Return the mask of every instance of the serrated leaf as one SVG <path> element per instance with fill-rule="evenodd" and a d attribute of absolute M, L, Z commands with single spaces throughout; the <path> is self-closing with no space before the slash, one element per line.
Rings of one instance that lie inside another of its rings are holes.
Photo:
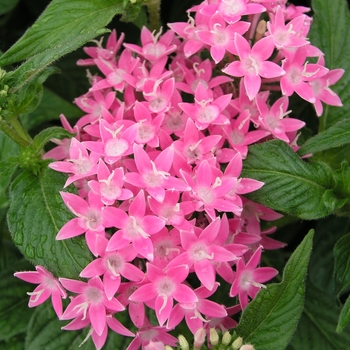
<path fill-rule="evenodd" d="M 72 218 L 72 214 L 68 210 L 58 192 L 63 188 L 66 178 L 63 174 L 54 171 L 47 167 L 40 169 L 39 173 L 36 177 L 31 171 L 23 171 L 14 181 L 10 187 L 10 206 L 7 217 L 9 229 L 15 244 L 26 258 L 35 265 L 41 265 L 45 267 L 57 277 L 78 278 L 79 274 L 86 265 L 91 262 L 91 255 L 82 236 L 71 239 L 60 241 L 56 241 L 55 237 L 62 226 Z"/>
<path fill-rule="evenodd" d="M 269 284 L 267 288 L 260 291 L 254 300 L 250 302 L 244 310 L 238 327 L 235 329 L 238 335 L 242 337 L 245 343 L 251 343 L 256 349 L 263 350 L 281 350 L 285 349 L 293 334 L 296 328 L 303 309 L 305 288 L 305 279 L 309 260 L 312 248 L 313 230 L 311 230 L 291 256 L 286 265 L 284 270 L 282 283 L 276 284 Z"/>
<path fill-rule="evenodd" d="M 350 285 L 350 233 L 341 238 L 335 245 L 333 250 L 334 254 L 334 274 L 336 291 L 339 295 L 344 289 Z"/>
<path fill-rule="evenodd" d="M 27 131 L 43 123 L 46 123 L 54 120 L 58 120 L 60 113 L 64 115 L 68 118 L 77 118 L 83 115 L 82 111 L 77 107 L 71 103 L 67 101 L 46 87 L 44 87 L 43 93 L 43 97 L 40 103 L 34 111 L 28 114 L 21 115 L 21 121 L 23 126 Z"/>
<path fill-rule="evenodd" d="M 301 147 L 298 151 L 298 154 L 301 156 L 312 153 L 312 154 L 330 149 L 344 145 L 350 143 L 350 119 L 346 119 L 340 121 L 326 130 L 307 140 Z"/>
<path fill-rule="evenodd" d="M 75 135 L 66 130 L 60 127 L 52 127 L 45 129 L 42 131 L 37 135 L 35 137 L 33 141 L 33 146 L 38 150 L 42 150 L 46 144 L 47 143 L 52 139 L 54 138 L 59 139 L 70 138 L 74 136 Z"/>
<path fill-rule="evenodd" d="M 335 85 L 331 87 L 340 97 L 344 106 L 343 108 L 336 107 L 325 105 L 323 114 L 320 120 L 321 126 L 320 130 L 325 130 L 339 121 L 349 117 L 348 112 L 350 105 L 350 92 L 348 88 L 350 81 L 350 62 L 348 58 L 350 55 L 350 17 L 348 5 L 346 0 L 312 0 L 312 8 L 314 12 L 313 21 L 309 35 L 311 43 L 321 49 L 325 54 L 326 66 L 331 69 L 340 68 L 344 69 L 345 73 L 341 80 Z"/>
<path fill-rule="evenodd" d="M 343 307 L 339 316 L 338 322 L 336 330 L 337 333 L 340 333 L 344 328 L 350 321 L 350 295 L 343 306 Z"/>
<path fill-rule="evenodd" d="M 13 273 L 20 270 L 28 268 L 28 263 L 23 259 L 13 263 L 9 268 L 1 271 L 0 278 L 0 291 L 1 295 L 0 302 L 0 340 L 7 340 L 16 335 L 25 332 L 31 315 L 31 311 L 28 307 L 28 296 L 26 293 L 33 290 L 28 284 L 14 277 Z"/>
<path fill-rule="evenodd" d="M 307 283 L 304 311 L 300 320 L 297 330 L 292 339 L 289 349 L 301 350 L 301 349 L 334 350 L 350 350 L 350 333 L 348 328 L 341 334 L 336 334 L 336 328 L 338 316 L 340 309 L 336 302 L 336 299 L 311 283 Z"/>
<path fill-rule="evenodd" d="M 28 60 L 14 71 L 11 77 L 15 86 L 21 86 L 31 79 L 42 69 L 64 55 L 78 48 L 85 43 L 99 35 L 107 32 L 104 26 L 108 24 L 115 14 L 122 13 L 126 0 L 53 0 L 39 18 L 15 44 L 6 52 L 0 58 L 0 67 L 5 65 L 24 60 Z"/>
<path fill-rule="evenodd" d="M 333 187 L 331 170 L 325 165 L 316 163 L 309 164 L 300 159 L 283 141 L 275 140 L 255 145 L 250 147 L 247 158 L 243 163 L 242 177 L 252 178 L 264 182 L 264 186 L 257 191 L 250 193 L 247 197 L 270 208 L 304 219 L 315 219 L 324 217 L 332 213 L 332 207 L 324 203 L 322 199 L 325 192 Z"/>
<path fill-rule="evenodd" d="M 51 67 L 47 67 L 41 72 L 32 80 L 27 84 L 19 89 L 18 94 L 15 105 L 11 107 L 13 114 L 17 116 L 17 115 L 25 113 L 29 113 L 35 110 L 41 101 L 43 94 L 43 84 L 48 77 L 53 74 L 59 72 L 58 68 Z"/>

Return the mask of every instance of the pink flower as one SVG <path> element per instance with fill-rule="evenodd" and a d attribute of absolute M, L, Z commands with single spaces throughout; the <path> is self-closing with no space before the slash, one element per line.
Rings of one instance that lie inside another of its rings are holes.
<path fill-rule="evenodd" d="M 231 297 L 238 295 L 240 303 L 242 310 L 248 305 L 248 296 L 253 299 L 261 288 L 267 288 L 261 283 L 268 281 L 274 277 L 279 273 L 276 269 L 268 267 L 257 268 L 261 258 L 262 247 L 259 247 L 255 252 L 250 259 L 246 265 L 242 259 L 238 260 L 237 265 L 236 276 L 235 280 L 232 285 L 229 293 Z"/>
<path fill-rule="evenodd" d="M 94 277 L 88 281 L 88 283 L 71 279 L 61 278 L 59 280 L 66 289 L 70 291 L 78 294 L 77 296 L 72 298 L 70 303 L 62 315 L 62 319 L 66 320 L 75 318 L 84 320 L 87 316 L 88 317 L 95 332 L 100 336 L 104 332 L 107 321 L 107 310 L 110 312 L 119 312 L 124 310 L 125 308 L 117 299 L 113 298 L 109 300 L 106 296 L 101 279 L 98 277 Z"/>
<path fill-rule="evenodd" d="M 249 99 L 253 100 L 259 91 L 261 86 L 261 77 L 266 78 L 276 78 L 284 75 L 285 71 L 275 63 L 266 60 L 272 55 L 275 47 L 273 37 L 271 36 L 260 39 L 252 48 L 246 39 L 237 33 L 235 35 L 235 41 L 238 54 L 240 61 L 235 61 L 229 64 L 223 71 L 223 72 L 236 77 L 243 77 L 244 83 Z"/>
<path fill-rule="evenodd" d="M 44 267 L 40 266 L 36 266 L 36 271 L 16 272 L 14 276 L 23 280 L 27 282 L 35 284 L 40 284 L 33 290 L 35 291 L 26 293 L 30 296 L 28 307 L 35 307 L 41 304 L 47 300 L 51 296 L 52 304 L 57 316 L 60 318 L 62 317 L 62 302 L 61 298 L 65 299 L 67 295 L 64 289 L 56 278 L 48 271 Z"/>
<path fill-rule="evenodd" d="M 147 262 L 147 277 L 150 282 L 145 284 L 136 290 L 129 298 L 132 301 L 143 302 L 155 299 L 155 310 L 158 321 L 161 326 L 165 323 L 168 318 L 173 307 L 173 303 L 174 299 L 181 303 L 191 303 L 199 301 L 192 289 L 183 283 L 187 277 L 189 272 L 189 267 L 186 265 L 180 265 L 172 267 L 167 267 L 163 270 Z"/>
<path fill-rule="evenodd" d="M 106 222 L 110 227 L 116 227 L 120 229 L 114 233 L 108 243 L 107 251 L 112 251 L 121 249 L 127 246 L 131 242 L 137 252 L 151 262 L 154 256 L 153 251 L 154 250 L 152 241 L 150 235 L 157 233 L 164 227 L 165 221 L 157 216 L 151 215 L 146 215 L 146 203 L 143 190 L 141 190 L 130 205 L 129 210 L 129 215 L 125 213 L 122 209 L 113 207 L 106 207 L 103 211 L 103 215 Z"/>

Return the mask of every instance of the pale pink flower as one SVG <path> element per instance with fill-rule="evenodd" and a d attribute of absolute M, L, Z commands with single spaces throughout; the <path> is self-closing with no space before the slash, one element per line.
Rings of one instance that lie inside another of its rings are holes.
<path fill-rule="evenodd" d="M 66 289 L 79 295 L 72 298 L 70 303 L 62 315 L 62 319 L 65 320 L 76 318 L 84 320 L 88 316 L 92 326 L 97 335 L 101 336 L 104 331 L 106 326 L 108 313 L 113 312 L 119 312 L 125 310 L 125 307 L 115 298 L 108 300 L 104 291 L 102 282 L 99 277 L 95 277 L 86 282 L 63 278 L 58 279 Z"/>
<path fill-rule="evenodd" d="M 101 258 L 96 259 L 86 266 L 80 274 L 80 277 L 89 278 L 103 275 L 103 282 L 104 290 L 108 299 L 111 300 L 119 288 L 121 281 L 121 276 L 131 281 L 138 282 L 142 280 L 144 276 L 144 273 L 134 265 L 129 262 L 134 260 L 137 254 L 134 248 L 130 245 L 127 246 L 117 251 L 106 252 L 101 254 Z"/>
<path fill-rule="evenodd" d="M 303 99 L 311 103 L 316 103 L 315 93 L 309 83 L 314 80 L 324 76 L 330 71 L 321 64 L 310 64 L 305 61 L 308 55 L 308 46 L 304 46 L 299 48 L 293 53 L 288 54 L 286 58 L 283 62 L 282 66 L 286 73 L 280 80 L 281 88 L 283 95 L 290 96 L 295 92 Z"/>
<path fill-rule="evenodd" d="M 213 96 L 212 91 L 207 89 L 202 83 L 199 83 L 196 89 L 195 94 L 195 103 L 180 103 L 179 106 L 186 114 L 194 120 L 197 127 L 201 130 L 206 129 L 209 125 L 213 124 L 218 125 L 224 125 L 229 123 L 228 118 L 222 113 L 229 103 L 231 99 L 232 94 L 223 95 L 214 100 Z"/>
<path fill-rule="evenodd" d="M 182 264 L 186 264 L 189 268 L 193 268 L 198 278 L 201 282 L 208 290 L 212 290 L 215 286 L 216 276 L 214 265 L 215 262 L 226 262 L 238 259 L 235 255 L 223 247 L 214 243 L 220 229 L 220 219 L 217 218 L 203 230 L 195 228 L 194 232 L 188 231 L 180 231 L 181 242 L 184 252 L 182 253 L 171 261 L 168 266 L 176 266 Z"/>
<path fill-rule="evenodd" d="M 64 186 L 65 187 L 78 180 L 86 178 L 97 173 L 97 163 L 99 159 L 99 155 L 93 152 L 90 155 L 87 150 L 76 138 L 72 138 L 69 151 L 69 157 L 64 161 L 58 161 L 50 163 L 49 167 L 57 171 L 71 174 L 67 180 Z"/>
<path fill-rule="evenodd" d="M 44 302 L 51 296 L 52 305 L 58 318 L 62 318 L 62 297 L 64 300 L 67 296 L 65 289 L 61 286 L 60 282 L 47 270 L 41 266 L 36 266 L 36 271 L 28 271 L 18 272 L 14 273 L 14 276 L 27 282 L 35 284 L 39 284 L 34 290 L 33 292 L 29 292 L 26 294 L 30 295 L 29 303 L 28 305 L 30 308 L 38 306 Z"/>
<path fill-rule="evenodd" d="M 230 292 L 231 297 L 238 295 L 240 303 L 242 310 L 247 306 L 249 301 L 248 296 L 253 299 L 261 288 L 267 288 L 261 283 L 268 281 L 274 277 L 279 273 L 276 269 L 269 267 L 263 267 L 259 268 L 257 267 L 260 262 L 262 250 L 262 246 L 255 251 L 255 252 L 250 259 L 246 265 L 242 259 L 238 260 L 236 267 L 236 277 L 231 287 Z"/>
<path fill-rule="evenodd" d="M 216 64 L 218 64 L 224 57 L 227 51 L 234 54 L 237 54 L 237 52 L 234 40 L 236 32 L 242 35 L 247 31 L 251 24 L 247 22 L 238 22 L 233 24 L 227 25 L 223 17 L 220 12 L 216 12 L 209 20 L 209 26 L 208 30 L 197 31 L 196 33 L 200 40 L 201 40 L 206 44 L 210 46 L 210 53 Z"/>
<path fill-rule="evenodd" d="M 144 25 L 141 31 L 141 47 L 137 45 L 133 44 L 124 44 L 124 46 L 134 52 L 148 60 L 152 62 L 155 62 L 163 57 L 168 56 L 176 50 L 177 46 L 172 43 L 175 33 L 172 31 L 168 31 L 162 35 L 161 29 L 158 33 L 152 32 L 147 28 Z"/>
<path fill-rule="evenodd" d="M 275 137 L 284 141 L 288 143 L 292 141 L 288 137 L 286 134 L 288 132 L 296 131 L 302 128 L 306 124 L 302 121 L 294 118 L 285 117 L 292 111 L 287 111 L 289 102 L 287 95 L 280 98 L 269 108 L 265 102 L 257 96 L 256 101 L 260 114 L 259 119 L 260 127 L 270 132 Z"/>
<path fill-rule="evenodd" d="M 165 190 L 168 189 L 180 191 L 188 191 L 189 187 L 182 180 L 170 175 L 169 171 L 170 171 L 173 162 L 174 150 L 172 146 L 168 147 L 159 154 L 154 161 L 150 159 L 149 155 L 146 152 L 141 146 L 134 144 L 134 156 L 135 162 L 138 172 L 128 172 L 125 176 L 125 181 L 139 188 L 144 189 L 155 199 L 161 203 L 165 197 Z"/>
<path fill-rule="evenodd" d="M 68 208 L 76 217 L 67 222 L 59 231 L 56 237 L 57 240 L 61 240 L 75 237 L 84 233 L 87 244 L 92 253 L 96 256 L 100 254 L 106 246 L 107 242 L 105 235 L 105 227 L 102 215 L 102 207 L 104 207 L 103 203 L 100 201 L 100 197 L 90 191 L 88 195 L 88 203 L 82 198 L 74 194 L 66 192 L 60 192 L 62 199 Z"/>
<path fill-rule="evenodd" d="M 274 40 L 272 36 L 265 37 L 256 42 L 254 46 L 251 48 L 247 40 L 236 32 L 235 37 L 235 43 L 240 61 L 235 61 L 229 64 L 223 71 L 225 73 L 235 77 L 243 77 L 245 89 L 250 100 L 253 100 L 259 91 L 261 86 L 261 77 L 266 78 L 275 78 L 283 76 L 285 72 L 282 68 L 275 63 L 266 60 L 272 55 L 275 48 L 274 44 Z"/>
<path fill-rule="evenodd" d="M 186 265 L 179 265 L 171 267 L 167 267 L 163 270 L 154 265 L 147 263 L 147 277 L 150 282 L 145 284 L 136 290 L 129 298 L 132 301 L 146 302 L 155 299 L 155 306 L 156 316 L 160 325 L 162 326 L 168 318 L 173 307 L 173 301 L 175 300 L 181 303 L 191 303 L 199 301 L 192 289 L 183 283 L 187 277 L 189 272 L 189 267 Z"/>
<path fill-rule="evenodd" d="M 132 198 L 133 194 L 130 190 L 123 188 L 124 182 L 124 173 L 123 168 L 117 168 L 112 171 L 110 171 L 104 162 L 100 160 L 97 173 L 98 181 L 94 180 L 89 181 L 88 184 L 91 190 L 95 193 L 101 196 L 101 201 L 106 205 L 113 205 L 116 200 L 126 200 Z"/>

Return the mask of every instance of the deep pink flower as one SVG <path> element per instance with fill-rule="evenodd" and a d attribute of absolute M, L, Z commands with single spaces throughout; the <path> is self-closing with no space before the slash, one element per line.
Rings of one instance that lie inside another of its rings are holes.
<path fill-rule="evenodd" d="M 267 288 L 262 283 L 267 281 L 271 279 L 277 275 L 278 271 L 274 268 L 268 267 L 257 268 L 261 258 L 262 247 L 259 247 L 255 252 L 250 259 L 246 265 L 242 259 L 238 260 L 237 264 L 236 277 L 231 287 L 230 292 L 231 297 L 238 295 L 240 303 L 242 310 L 247 306 L 249 301 L 248 296 L 253 299 L 261 288 Z"/>
<path fill-rule="evenodd" d="M 179 265 L 172 267 L 167 267 L 163 270 L 147 262 L 147 277 L 150 282 L 145 284 L 136 290 L 129 298 L 132 301 L 144 302 L 155 299 L 155 310 L 158 321 L 161 326 L 165 323 L 168 318 L 173 307 L 173 303 L 174 299 L 181 303 L 191 303 L 199 301 L 192 289 L 183 283 L 187 277 L 189 272 L 189 267 L 186 265 Z"/>
<path fill-rule="evenodd" d="M 125 308 L 117 299 L 113 298 L 109 300 L 107 298 L 103 288 L 103 283 L 99 277 L 95 277 L 86 282 L 63 278 L 58 279 L 66 289 L 79 295 L 72 298 L 70 303 L 62 315 L 62 319 L 65 320 L 76 318 L 84 320 L 88 316 L 90 320 L 92 327 L 97 334 L 101 336 L 105 329 L 107 321 L 107 316 L 109 312 L 119 312 L 125 310 Z"/>
<path fill-rule="evenodd" d="M 283 76 L 285 72 L 281 67 L 271 61 L 267 61 L 274 51 L 274 40 L 272 36 L 263 38 L 256 42 L 254 46 L 251 48 L 247 40 L 236 32 L 235 37 L 235 43 L 240 61 L 235 61 L 229 64 L 223 71 L 223 72 L 235 77 L 243 77 L 244 83 L 249 99 L 253 100 L 259 91 L 261 86 L 261 77 L 266 78 L 274 78 Z"/>
<path fill-rule="evenodd" d="M 26 293 L 30 296 L 28 307 L 35 307 L 41 304 L 47 300 L 51 296 L 52 304 L 57 316 L 60 318 L 62 317 L 62 302 L 61 298 L 66 298 L 67 294 L 65 290 L 61 285 L 59 281 L 47 270 L 41 266 L 36 266 L 36 271 L 28 271 L 18 272 L 14 273 L 14 276 L 23 280 L 27 282 L 35 284 L 40 284 L 33 290 L 35 291 Z"/>

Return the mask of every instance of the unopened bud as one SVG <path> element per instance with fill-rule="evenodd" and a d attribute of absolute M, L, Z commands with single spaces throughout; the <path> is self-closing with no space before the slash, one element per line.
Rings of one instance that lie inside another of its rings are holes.
<path fill-rule="evenodd" d="M 174 350 L 171 346 L 167 345 L 165 346 L 165 350 Z"/>
<path fill-rule="evenodd" d="M 255 41 L 257 41 L 264 37 L 264 35 L 266 31 L 266 21 L 264 20 L 260 20 L 257 26 L 255 36 Z"/>
<path fill-rule="evenodd" d="M 179 343 L 181 350 L 189 350 L 189 344 L 186 339 L 183 335 L 179 335 L 178 337 Z"/>
<path fill-rule="evenodd" d="M 224 345 L 228 345 L 231 341 L 232 337 L 230 333 L 227 330 L 223 335 L 222 340 L 222 344 Z"/>
<path fill-rule="evenodd" d="M 243 338 L 242 337 L 238 337 L 232 344 L 231 348 L 234 350 L 236 350 L 240 349 L 240 346 L 241 348 L 243 342 Z"/>
<path fill-rule="evenodd" d="M 219 342 L 219 336 L 215 328 L 211 328 L 210 331 L 209 337 L 210 343 L 214 346 L 218 344 Z"/>
<path fill-rule="evenodd" d="M 254 345 L 249 344 L 245 344 L 239 349 L 242 350 L 254 350 L 256 349 L 252 346 Z"/>
<path fill-rule="evenodd" d="M 204 328 L 200 328 L 195 332 L 194 339 L 194 350 L 198 350 L 201 349 L 201 348 L 204 343 L 206 335 L 205 329 Z"/>

